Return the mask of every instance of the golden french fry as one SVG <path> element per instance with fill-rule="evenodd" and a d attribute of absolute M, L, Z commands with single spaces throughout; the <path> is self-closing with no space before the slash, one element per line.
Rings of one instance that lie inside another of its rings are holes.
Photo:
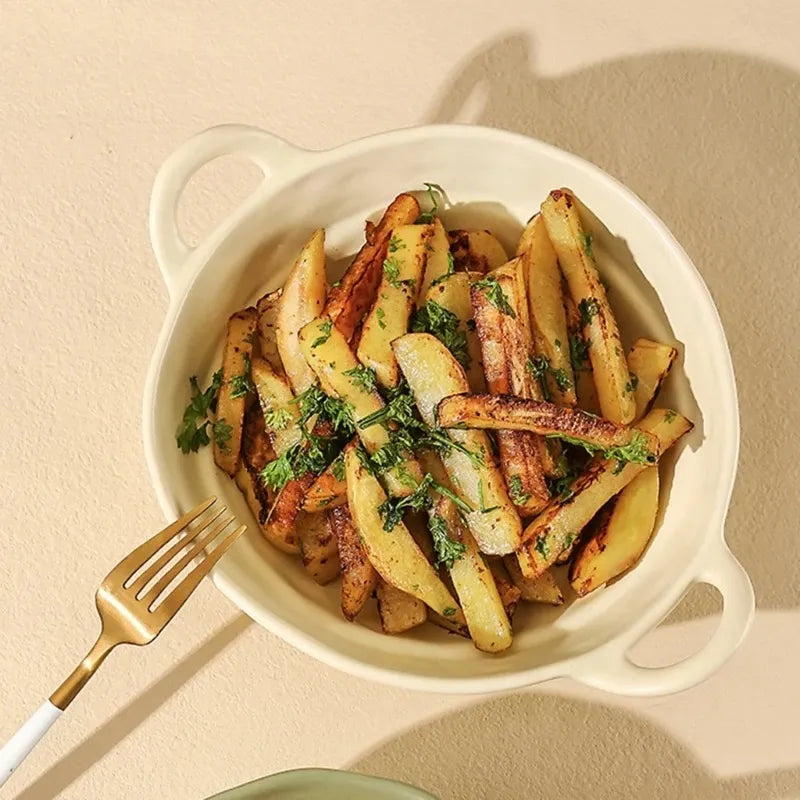
<path fill-rule="evenodd" d="M 365 548 L 361 543 L 347 505 L 342 505 L 327 512 L 328 524 L 337 541 L 342 578 L 341 591 L 341 608 L 346 619 L 353 621 L 374 591 L 378 581 L 378 575 L 368 558 Z"/>
<path fill-rule="evenodd" d="M 564 601 L 563 595 L 551 572 L 547 571 L 543 573 L 536 579 L 530 579 L 523 575 L 515 555 L 506 555 L 503 561 L 512 582 L 520 591 L 521 599 L 530 602 L 534 602 L 552 605 L 562 605 Z"/>
<path fill-rule="evenodd" d="M 432 223 L 432 233 L 427 245 L 428 249 L 423 279 L 419 291 L 417 305 L 423 305 L 431 288 L 445 279 L 454 269 L 454 261 L 450 251 L 448 235 L 441 221 L 437 216 Z"/>
<path fill-rule="evenodd" d="M 282 289 L 279 288 L 262 296 L 258 301 L 256 307 L 258 316 L 257 325 L 257 335 L 259 346 L 258 350 L 260 357 L 264 358 L 276 372 L 280 374 L 284 373 L 284 369 L 278 349 L 277 340 L 277 321 L 279 301 L 282 295 Z"/>
<path fill-rule="evenodd" d="M 505 263 L 508 259 L 505 249 L 492 233 L 486 230 L 452 230 L 447 233 L 450 241 L 450 250 L 453 256 L 456 271 L 486 273 Z"/>
<path fill-rule="evenodd" d="M 427 607 L 421 600 L 397 588 L 383 579 L 379 579 L 376 591 L 377 604 L 383 632 L 390 635 L 403 633 L 426 622 L 428 615 Z"/>
<path fill-rule="evenodd" d="M 318 513 L 308 514 L 301 511 L 296 525 L 301 557 L 304 566 L 314 581 L 321 585 L 326 585 L 335 579 L 340 573 L 340 565 L 337 539 L 327 523 L 325 513 Z"/>

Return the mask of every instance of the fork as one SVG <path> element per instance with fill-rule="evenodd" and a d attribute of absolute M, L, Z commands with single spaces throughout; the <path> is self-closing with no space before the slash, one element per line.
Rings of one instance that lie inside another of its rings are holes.
<path fill-rule="evenodd" d="M 74 671 L 34 713 L 0 751 L 0 787 L 6 782 L 14 770 L 27 756 L 86 684 L 113 649 L 120 644 L 144 645 L 153 641 L 180 609 L 201 581 L 245 530 L 245 524 L 229 530 L 236 517 L 219 518 L 227 511 L 225 506 L 213 508 L 217 498 L 212 496 L 134 550 L 115 567 L 102 582 L 96 593 L 96 605 L 101 621 L 101 630 L 97 641 Z M 173 587 L 182 572 L 197 558 L 199 562 Z M 208 510 L 211 516 L 199 521 Z M 212 551 L 207 549 L 216 542 Z"/>

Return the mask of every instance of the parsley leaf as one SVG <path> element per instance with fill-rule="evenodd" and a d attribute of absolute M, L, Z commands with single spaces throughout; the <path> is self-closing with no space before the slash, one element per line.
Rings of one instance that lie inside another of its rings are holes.
<path fill-rule="evenodd" d="M 331 464 L 331 470 L 335 479 L 340 482 L 345 480 L 345 465 L 344 454 L 342 451 Z"/>
<path fill-rule="evenodd" d="M 509 496 L 515 505 L 524 505 L 531 497 L 530 493 L 524 491 L 521 478 L 519 475 L 511 475 L 508 486 L 509 492 Z"/>
<path fill-rule="evenodd" d="M 640 380 L 636 374 L 631 372 L 630 375 L 630 379 L 628 383 L 626 383 L 625 390 L 626 393 L 633 393 L 636 389 Z"/>
<path fill-rule="evenodd" d="M 593 297 L 583 298 L 578 305 L 578 309 L 580 316 L 580 324 L 582 328 L 588 326 L 595 315 L 596 316 L 599 312 L 599 304 L 597 299 Z"/>
<path fill-rule="evenodd" d="M 287 408 L 270 408 L 264 412 L 264 419 L 267 427 L 274 431 L 284 430 L 292 419 L 292 414 Z"/>
<path fill-rule="evenodd" d="M 500 506 L 486 507 L 485 505 L 483 489 L 483 483 L 481 479 L 478 484 L 479 504 L 479 509 L 481 513 L 488 513 L 498 509 Z"/>
<path fill-rule="evenodd" d="M 393 253 L 399 250 L 406 248 L 406 244 L 400 239 L 394 235 L 392 235 L 389 242 L 388 249 L 389 253 Z"/>
<path fill-rule="evenodd" d="M 594 259 L 592 248 L 592 242 L 593 238 L 591 233 L 583 233 L 581 234 L 583 250 L 587 257 Z"/>
<path fill-rule="evenodd" d="M 311 347 L 313 349 L 326 342 L 327 342 L 331 335 L 333 322 L 329 319 L 320 323 L 319 328 L 321 335 L 312 342 Z"/>
<path fill-rule="evenodd" d="M 376 310 L 376 317 L 378 321 L 378 324 L 381 329 L 385 329 L 386 327 L 385 316 L 385 312 L 383 308 L 379 307 Z"/>
<path fill-rule="evenodd" d="M 665 422 L 669 424 L 673 422 L 677 416 L 677 412 L 671 409 L 668 409 L 665 415 Z"/>
<path fill-rule="evenodd" d="M 584 340 L 580 333 L 573 333 L 569 338 L 570 358 L 574 372 L 583 371 L 588 370 L 589 354 L 589 342 Z"/>
<path fill-rule="evenodd" d="M 371 367 L 360 365 L 350 370 L 345 371 L 343 374 L 351 378 L 353 385 L 363 389 L 368 392 L 372 392 L 376 386 L 376 373 Z"/>
<path fill-rule="evenodd" d="M 197 451 L 201 447 L 206 446 L 211 442 L 206 428 L 210 422 L 207 418 L 209 411 L 214 409 L 219 390 L 222 384 L 222 370 L 213 373 L 211 383 L 207 389 L 201 390 L 195 375 L 189 379 L 191 390 L 191 398 L 183 413 L 182 422 L 176 434 L 176 441 L 178 446 L 184 454 Z"/>
<path fill-rule="evenodd" d="M 455 262 L 453 254 L 448 249 L 447 256 L 447 271 L 443 274 L 433 280 L 429 286 L 433 287 L 443 282 L 455 272 Z"/>
<path fill-rule="evenodd" d="M 469 369 L 471 361 L 468 349 L 466 331 L 461 328 L 461 324 L 457 315 L 434 301 L 430 301 L 413 313 L 410 323 L 410 330 L 416 332 L 426 332 L 431 334 L 441 341 L 465 369 Z"/>
<path fill-rule="evenodd" d="M 497 278 L 490 274 L 473 284 L 473 286 L 485 292 L 486 296 L 490 303 L 496 307 L 503 313 L 515 319 L 516 313 L 508 301 Z"/>
<path fill-rule="evenodd" d="M 429 224 L 434 220 L 439 208 L 440 202 L 445 198 L 446 194 L 439 184 L 427 182 L 423 182 L 432 206 L 430 210 L 420 214 L 416 221 L 416 224 Z"/>
<path fill-rule="evenodd" d="M 547 438 L 558 438 L 570 444 L 580 446 L 591 455 L 598 453 L 605 459 L 645 464 L 655 463 L 657 456 L 648 448 L 648 440 L 644 433 L 634 428 L 631 440 L 627 445 L 621 445 L 605 448 L 576 438 L 561 434 L 547 434 Z"/>
<path fill-rule="evenodd" d="M 537 355 L 532 360 L 529 356 L 526 363 L 526 368 L 537 381 L 539 382 L 543 399 L 548 402 L 552 399 L 549 386 L 547 380 L 547 374 L 550 368 L 549 360 L 544 355 Z"/>
<path fill-rule="evenodd" d="M 245 353 L 243 357 L 244 364 L 242 373 L 232 376 L 229 381 L 231 388 L 231 399 L 245 396 L 250 392 L 255 390 L 251 375 L 251 362 L 249 354 Z"/>
<path fill-rule="evenodd" d="M 231 452 L 230 448 L 228 444 L 232 436 L 233 427 L 223 418 L 212 423 L 212 433 L 215 443 L 222 452 L 227 454 Z"/>
<path fill-rule="evenodd" d="M 437 514 L 430 517 L 428 528 L 432 539 L 435 555 L 435 567 L 443 565 L 452 570 L 455 561 L 463 557 L 467 547 L 461 542 L 450 538 L 446 521 L 442 516 Z"/>

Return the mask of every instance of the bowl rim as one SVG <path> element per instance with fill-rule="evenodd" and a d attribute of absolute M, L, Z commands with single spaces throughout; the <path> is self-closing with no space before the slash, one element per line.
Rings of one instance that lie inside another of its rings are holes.
<path fill-rule="evenodd" d="M 182 267 L 181 280 L 170 286 L 170 303 L 149 368 L 144 394 L 143 427 L 145 455 L 158 500 L 168 518 L 180 514 L 158 465 L 154 432 L 156 411 L 153 403 L 165 352 L 184 301 L 191 293 L 194 282 L 221 246 L 268 196 L 276 194 L 298 177 L 374 149 L 445 137 L 482 140 L 523 146 L 585 172 L 633 206 L 647 222 L 682 268 L 688 291 L 699 295 L 715 323 L 713 348 L 718 352 L 725 371 L 725 385 L 720 387 L 721 406 L 717 413 L 726 423 L 716 436 L 724 437 L 728 456 L 720 467 L 719 489 L 708 512 L 709 525 L 707 532 L 669 591 L 665 591 L 632 623 L 598 647 L 549 664 L 487 676 L 443 677 L 413 674 L 387 666 L 371 665 L 335 649 L 277 616 L 254 600 L 225 574 L 224 563 L 216 568 L 211 578 L 222 593 L 250 617 L 298 649 L 338 669 L 363 678 L 398 687 L 448 693 L 480 693 L 512 690 L 557 677 L 574 677 L 587 684 L 631 694 L 660 694 L 679 690 L 708 677 L 705 673 L 690 681 L 685 673 L 681 685 L 670 686 L 668 680 L 634 681 L 628 672 L 629 687 L 615 685 L 615 680 L 595 680 L 588 662 L 606 662 L 609 670 L 632 665 L 624 656 L 628 649 L 667 615 L 695 581 L 710 582 L 722 590 L 720 572 L 728 571 L 728 589 L 731 570 L 739 569 L 738 596 L 730 613 L 738 616 L 738 633 L 732 637 L 728 624 L 729 656 L 743 638 L 753 614 L 752 588 L 746 575 L 728 549 L 724 539 L 724 524 L 734 485 L 740 441 L 740 425 L 737 394 L 731 356 L 718 310 L 696 266 L 660 218 L 631 190 L 596 165 L 576 155 L 532 137 L 492 127 L 457 124 L 419 125 L 366 136 L 327 150 L 304 150 L 266 132 L 258 131 L 281 146 L 284 165 L 269 164 L 269 176 L 244 203 L 232 212 L 186 259 Z M 222 129 L 243 129 L 245 125 L 212 127 L 195 138 Z M 639 672 L 666 674 L 672 667 L 655 670 L 636 667 Z"/>

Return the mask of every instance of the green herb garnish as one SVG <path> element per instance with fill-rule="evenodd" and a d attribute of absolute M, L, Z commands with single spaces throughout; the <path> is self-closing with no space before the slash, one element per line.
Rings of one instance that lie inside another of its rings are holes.
<path fill-rule="evenodd" d="M 578 307 L 580 318 L 580 324 L 582 328 L 584 328 L 589 325 L 591 321 L 599 312 L 599 303 L 597 299 L 593 297 L 588 298 L 584 298 L 579 302 Z"/>
<path fill-rule="evenodd" d="M 582 240 L 583 250 L 587 257 L 594 259 L 592 248 L 592 242 L 593 238 L 591 233 L 582 233 Z"/>
<path fill-rule="evenodd" d="M 483 483 L 481 479 L 478 484 L 479 504 L 479 511 L 482 513 L 489 513 L 499 508 L 499 506 L 497 505 L 493 507 L 486 507 L 485 505 L 483 489 Z"/>
<path fill-rule="evenodd" d="M 251 375 L 251 361 L 249 356 L 246 352 L 243 356 L 243 369 L 242 373 L 232 376 L 229 381 L 231 388 L 231 392 L 230 397 L 233 399 L 245 396 L 250 392 L 255 390 Z"/>
<path fill-rule="evenodd" d="M 446 195 L 441 186 L 435 183 L 423 182 L 431 203 L 431 209 L 420 214 L 416 221 L 416 224 L 428 224 L 433 222 L 438 211 L 440 202 Z"/>
<path fill-rule="evenodd" d="M 319 328 L 321 335 L 312 342 L 311 347 L 313 349 L 322 344 L 328 341 L 331 335 L 333 324 L 331 320 L 326 320 L 319 324 Z"/>
<path fill-rule="evenodd" d="M 343 374 L 351 378 L 353 385 L 368 392 L 372 392 L 376 386 L 376 375 L 375 370 L 367 366 L 360 365 L 344 372 Z"/>
<path fill-rule="evenodd" d="M 231 452 L 230 448 L 228 444 L 232 436 L 233 427 L 223 418 L 212 423 L 212 435 L 216 444 L 220 451 L 227 454 Z"/>
<path fill-rule="evenodd" d="M 389 253 L 393 253 L 401 249 L 405 249 L 407 245 L 403 241 L 394 235 L 392 235 L 389 242 L 388 249 Z"/>
<path fill-rule="evenodd" d="M 490 274 L 472 285 L 482 291 L 486 294 L 488 301 L 506 315 L 516 318 L 516 313 L 508 301 L 497 278 Z"/>
<path fill-rule="evenodd" d="M 455 262 L 453 254 L 448 249 L 447 258 L 448 263 L 447 268 L 447 272 L 441 275 L 432 281 L 430 285 L 432 287 L 438 285 L 443 282 L 455 272 Z"/>
<path fill-rule="evenodd" d="M 423 306 L 417 309 L 412 316 L 410 323 L 410 330 L 416 332 L 426 332 L 431 334 L 441 341 L 465 369 L 470 369 L 471 359 L 468 350 L 466 332 L 461 328 L 461 324 L 457 315 L 434 301 L 430 301 Z"/>
<path fill-rule="evenodd" d="M 520 506 L 525 504 L 530 499 L 531 495 L 530 493 L 524 491 L 522 481 L 520 475 L 512 475 L 509 480 L 508 488 L 509 490 L 509 495 L 514 504 Z"/>
<path fill-rule="evenodd" d="M 376 317 L 378 321 L 378 324 L 381 329 L 385 329 L 386 327 L 385 316 L 385 312 L 383 308 L 379 307 L 376 310 Z"/>
<path fill-rule="evenodd" d="M 346 477 L 345 472 L 345 463 L 344 454 L 340 453 L 334 460 L 331 465 L 331 471 L 334 477 L 338 481 L 344 481 Z"/>
<path fill-rule="evenodd" d="M 625 390 L 626 393 L 633 393 L 636 389 L 639 383 L 639 379 L 637 375 L 631 372 L 630 375 L 630 380 L 626 383 Z"/>
<path fill-rule="evenodd" d="M 549 547 L 545 537 L 541 535 L 537 540 L 535 544 L 534 549 L 546 560 L 548 559 L 549 551 Z"/>
<path fill-rule="evenodd" d="M 191 391 L 191 398 L 183 413 L 182 422 L 176 435 L 177 445 L 184 454 L 198 451 L 200 447 L 207 446 L 210 442 L 207 427 L 210 423 L 208 418 L 209 411 L 214 411 L 219 390 L 222 384 L 222 369 L 213 374 L 211 382 L 207 389 L 201 390 L 196 376 L 192 376 L 189 380 Z"/>
<path fill-rule="evenodd" d="M 628 444 L 606 448 L 585 441 L 580 439 L 561 434 L 547 434 L 547 438 L 558 438 L 568 443 L 581 447 L 591 455 L 600 453 L 605 460 L 615 460 L 626 463 L 630 462 L 634 463 L 649 464 L 655 463 L 657 456 L 649 449 L 647 436 L 641 431 L 634 429 L 631 440 Z"/>
<path fill-rule="evenodd" d="M 457 613 L 457 609 L 454 607 L 447 607 L 443 609 L 443 615 L 447 617 L 449 617 L 453 616 Z"/>
<path fill-rule="evenodd" d="M 677 416 L 677 412 L 671 409 L 667 409 L 665 416 L 665 422 L 669 424 L 675 420 Z"/>
<path fill-rule="evenodd" d="M 569 336 L 570 358 L 574 372 L 583 371 L 589 369 L 588 365 L 589 359 L 589 342 L 583 339 L 580 333 L 575 333 Z"/>
<path fill-rule="evenodd" d="M 294 416 L 287 408 L 271 408 L 263 412 L 266 426 L 272 430 L 276 431 L 285 429 Z"/>

